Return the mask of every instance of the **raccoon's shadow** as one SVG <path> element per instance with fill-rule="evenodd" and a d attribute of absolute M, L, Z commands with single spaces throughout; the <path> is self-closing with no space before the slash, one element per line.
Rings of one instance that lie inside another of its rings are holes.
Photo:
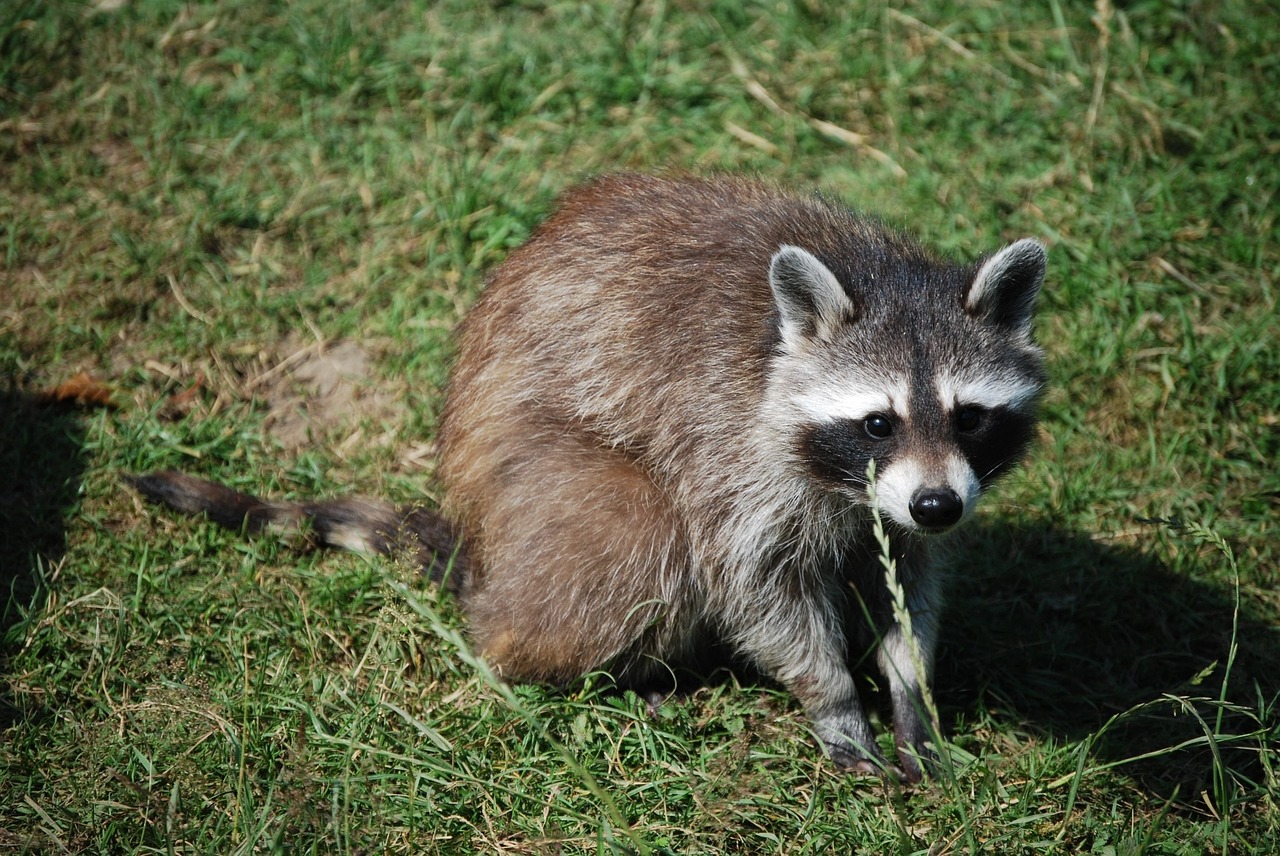
<path fill-rule="evenodd" d="M 1233 590 L 1188 579 L 1132 548 L 1096 542 L 1086 536 L 1051 527 L 1016 530 L 975 526 L 960 548 L 939 650 L 937 686 L 945 722 L 970 721 L 985 716 L 1034 732 L 1075 740 L 1102 733 L 1090 748 L 1096 762 L 1121 761 L 1152 752 L 1152 757 L 1124 766 L 1124 770 L 1155 793 L 1198 794 L 1211 780 L 1213 758 L 1207 746 L 1166 751 L 1205 732 L 1183 702 L 1165 699 L 1166 694 L 1191 699 L 1218 698 L 1230 654 L 1235 606 Z M 1226 700 L 1253 710 L 1277 696 L 1280 686 L 1273 664 L 1280 662 L 1280 638 L 1268 623 L 1249 614 L 1243 603 L 1237 620 L 1237 654 L 1230 671 Z M 1244 747 L 1224 754 L 1226 765 L 1247 775 L 1257 767 L 1257 754 Z M 1244 716 L 1228 713 L 1224 730 L 1236 734 L 1258 727 Z M 1211 702 L 1191 703 L 1212 726 L 1219 712 Z M 1146 705 L 1109 724 L 1112 716 Z"/>
<path fill-rule="evenodd" d="M 76 498 L 83 469 L 83 430 L 79 413 L 72 406 L 44 403 L 17 391 L 0 389 L 0 480 L 0 616 L 0 670 L 6 669 L 14 648 L 21 642 L 10 633 L 26 612 L 43 597 L 47 569 L 61 558 L 66 548 L 65 517 Z M 0 729 L 6 727 L 18 713 L 18 706 L 6 691 L 0 690 Z"/>

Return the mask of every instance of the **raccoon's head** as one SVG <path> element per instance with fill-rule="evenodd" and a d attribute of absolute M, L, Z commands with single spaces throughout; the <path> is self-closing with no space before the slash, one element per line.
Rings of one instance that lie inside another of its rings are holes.
<path fill-rule="evenodd" d="M 937 261 L 921 251 L 909 253 L 817 254 L 785 244 L 772 257 L 769 276 L 776 306 L 777 340 L 770 381 L 771 410 L 787 424 L 796 459 L 822 484 L 858 502 L 866 502 L 868 464 L 874 459 L 878 500 L 885 517 L 907 530 L 922 533 L 944 533 L 969 515 L 982 491 L 1020 459 L 1033 436 L 1036 406 L 1044 380 L 1042 355 L 1030 335 L 1034 303 L 1045 273 L 1046 253 L 1038 242 L 1028 239 L 1009 245 L 976 266 L 956 266 Z"/>

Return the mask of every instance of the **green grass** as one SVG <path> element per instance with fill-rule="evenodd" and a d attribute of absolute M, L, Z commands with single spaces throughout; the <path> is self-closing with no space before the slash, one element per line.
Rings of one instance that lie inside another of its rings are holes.
<path fill-rule="evenodd" d="M 0 652 L 0 847 L 7 852 L 228 853 L 510 852 L 1235 854 L 1280 852 L 1280 550 L 1280 314 L 1277 310 L 1280 11 L 1267 3 L 917 4 L 589 2 L 105 3 L 6 2 L 0 17 L 0 554 L 6 596 Z M 1000 488 L 962 544 L 936 689 L 955 769 L 911 792 L 841 776 L 819 758 L 794 701 L 774 688 L 730 679 L 664 705 L 656 718 L 599 679 L 564 693 L 494 683 L 469 651 L 458 611 L 398 563 L 313 553 L 149 511 L 122 487 L 121 474 L 171 466 L 279 496 L 367 492 L 405 500 L 433 492 L 430 447 L 455 324 L 480 289 L 484 272 L 527 236 L 560 190 L 595 172 L 623 169 L 734 170 L 827 190 L 961 255 L 1031 234 L 1052 248 L 1039 328 L 1053 377 L 1035 457 Z M 357 403 L 328 407 L 288 372 L 337 342 L 354 342 L 368 361 L 344 387 Z M 116 409 L 45 405 L 37 396 L 82 371 L 111 386 Z M 307 406 L 307 440 L 284 440 L 283 421 Z"/>

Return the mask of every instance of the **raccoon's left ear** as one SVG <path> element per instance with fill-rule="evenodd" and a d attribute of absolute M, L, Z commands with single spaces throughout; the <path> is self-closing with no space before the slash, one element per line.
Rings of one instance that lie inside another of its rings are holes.
<path fill-rule="evenodd" d="M 982 264 L 964 296 L 964 307 L 967 313 L 1020 333 L 1029 334 L 1035 301 L 1046 272 L 1047 258 L 1044 246 L 1034 239 L 1027 238 L 1016 242 L 997 252 Z"/>
<path fill-rule="evenodd" d="M 831 270 L 809 251 L 793 245 L 784 245 L 772 256 L 769 272 L 769 281 L 780 316 L 780 332 L 784 345 L 793 346 L 806 337 L 829 339 L 842 326 L 857 320 L 857 308 Z"/>

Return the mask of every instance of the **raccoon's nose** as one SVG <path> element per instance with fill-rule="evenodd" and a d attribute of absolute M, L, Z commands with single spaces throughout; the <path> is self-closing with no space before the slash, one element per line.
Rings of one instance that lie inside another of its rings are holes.
<path fill-rule="evenodd" d="M 923 527 L 931 529 L 942 529 L 953 525 L 959 521 L 963 513 L 963 502 L 956 492 L 948 488 L 941 489 L 922 489 L 913 496 L 909 504 L 909 511 L 913 519 Z"/>

